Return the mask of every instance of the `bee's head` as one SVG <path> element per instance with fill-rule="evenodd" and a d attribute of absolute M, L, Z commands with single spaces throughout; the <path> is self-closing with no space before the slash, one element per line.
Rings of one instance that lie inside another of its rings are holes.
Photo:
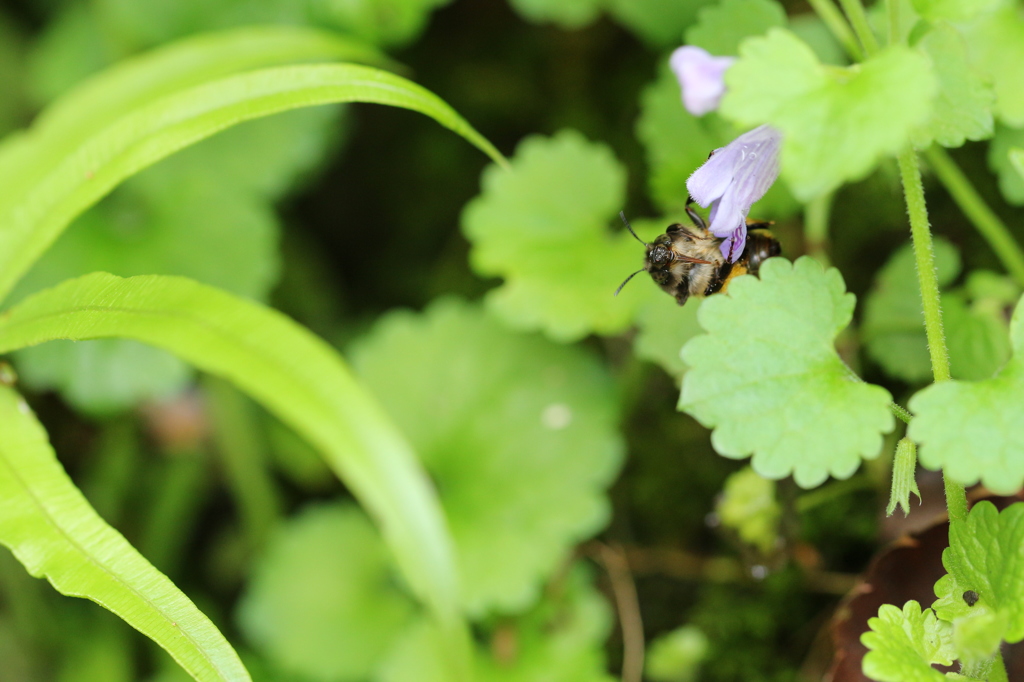
<path fill-rule="evenodd" d="M 666 235 L 660 235 L 653 243 L 646 245 L 647 249 L 645 263 L 645 269 L 650 272 L 654 269 L 670 265 L 675 259 L 675 253 L 671 248 L 671 239 Z"/>

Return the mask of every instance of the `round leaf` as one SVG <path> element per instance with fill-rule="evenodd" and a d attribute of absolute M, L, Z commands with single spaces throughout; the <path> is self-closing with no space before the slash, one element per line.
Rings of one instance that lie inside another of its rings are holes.
<path fill-rule="evenodd" d="M 861 458 L 876 458 L 882 445 L 882 435 L 893 428 L 889 393 L 880 387 L 858 382 L 834 350 L 834 337 L 850 323 L 855 296 L 844 292 L 844 283 L 837 269 L 823 271 L 818 263 L 805 256 L 793 264 L 782 258 L 769 259 L 761 268 L 759 279 L 745 275 L 732 283 L 727 294 L 710 297 L 701 307 L 699 321 L 708 333 L 693 339 L 683 348 L 683 359 L 693 368 L 685 375 L 679 407 L 714 431 L 711 443 L 725 457 L 740 459 L 753 454 L 752 466 L 760 475 L 777 480 L 792 473 L 799 486 L 814 487 L 829 477 L 847 478 L 858 468 Z"/>

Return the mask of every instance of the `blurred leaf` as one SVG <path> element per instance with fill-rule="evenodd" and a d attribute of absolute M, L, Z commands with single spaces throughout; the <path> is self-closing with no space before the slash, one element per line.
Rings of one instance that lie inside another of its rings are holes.
<path fill-rule="evenodd" d="M 1024 387 L 1024 307 L 1018 304 L 1011 326 L 1011 339 L 1014 355 L 993 378 L 973 382 L 954 380 L 932 385 L 912 396 L 909 407 L 915 416 L 907 435 L 920 445 L 919 458 L 924 466 L 935 469 L 942 468 L 944 473 L 962 484 L 969 485 L 981 480 L 992 492 L 1007 494 L 1017 491 L 1024 482 L 1024 460 L 1020 456 L 1020 443 L 1024 442 L 1024 404 L 1019 399 Z"/>
<path fill-rule="evenodd" d="M 747 37 L 761 35 L 774 27 L 783 27 L 787 24 L 785 9 L 773 0 L 722 0 L 719 4 L 707 6 L 699 11 L 697 23 L 686 29 L 684 43 L 700 47 L 717 56 L 732 56 L 738 54 L 740 42 Z"/>
<path fill-rule="evenodd" d="M 701 307 L 699 319 L 707 334 L 692 339 L 683 350 L 683 360 L 692 366 L 684 378 L 679 407 L 709 428 L 715 428 L 711 442 L 721 455 L 739 460 L 752 454 L 752 468 L 766 478 L 779 479 L 792 473 L 797 484 L 806 488 L 817 486 L 830 475 L 846 479 L 859 467 L 861 458 L 876 458 L 882 444 L 882 434 L 892 430 L 891 397 L 885 389 L 856 381 L 834 349 L 834 339 L 851 321 L 855 298 L 845 290 L 841 275 L 834 268 L 824 272 L 814 260 L 804 256 L 794 264 L 782 258 L 769 259 L 761 266 L 760 279 L 740 276 L 731 285 L 727 294 L 708 298 Z"/>
<path fill-rule="evenodd" d="M 75 217 L 126 178 L 183 147 L 240 122 L 287 110 L 315 104 L 346 101 L 368 101 L 420 111 L 465 137 L 500 161 L 502 157 L 494 148 L 439 98 L 405 79 L 368 67 L 335 64 L 273 68 L 244 73 L 175 93 L 156 103 L 127 113 L 120 121 L 88 139 L 62 160 L 39 161 L 38 182 L 17 186 L 0 204 L 0 276 L 0 294 L 7 294 L 11 287 Z M 34 146 L 48 147 L 45 133 L 39 139 L 3 149 L 20 162 L 32 154 Z M 4 176 L 4 162 L 10 163 L 12 158 L 0 156 L 0 176 Z"/>
<path fill-rule="evenodd" d="M 964 32 L 972 59 L 977 67 L 987 74 L 993 85 L 995 96 L 994 112 L 999 119 L 1011 126 L 1024 126 L 1024 70 L 1016 67 L 1024 61 L 1024 20 L 1015 4 L 1008 3 L 971 24 Z M 975 0 L 981 6 L 998 0 Z"/>
<path fill-rule="evenodd" d="M 991 170 L 998 174 L 998 184 L 1004 199 L 1011 204 L 1024 205 L 1024 176 L 1014 164 L 1012 153 L 1015 149 L 1024 147 L 1024 128 L 1013 128 L 1002 125 L 998 125 L 988 151 L 988 165 Z"/>
<path fill-rule="evenodd" d="M 136 679 L 134 672 L 131 631 L 119 621 L 102 612 L 90 612 L 93 617 L 78 625 L 84 626 L 79 632 L 79 636 L 72 640 L 68 650 L 62 651 L 60 672 L 56 678 L 57 682 L 131 682 Z"/>
<path fill-rule="evenodd" d="M 727 92 L 722 101 L 721 115 L 747 127 L 768 122 L 783 132 L 782 173 L 796 196 L 805 201 L 837 187 L 844 182 L 863 178 L 871 171 L 880 156 L 896 152 L 905 144 L 912 130 L 927 120 L 938 85 L 927 57 L 904 46 L 890 46 L 857 66 L 844 70 L 823 66 L 807 45 L 786 29 L 774 28 L 765 36 L 746 39 L 740 50 L 740 59 L 726 72 Z"/>
<path fill-rule="evenodd" d="M 143 6 L 128 0 L 101 0 L 96 4 L 104 23 L 116 31 L 121 39 L 137 46 L 151 46 L 201 31 L 248 24 L 287 23 L 309 23 L 337 30 L 375 44 L 396 46 L 407 43 L 421 33 L 434 9 L 447 3 L 451 0 L 348 0 L 344 2 L 293 0 L 236 0 L 232 2 L 211 3 L 200 0 L 150 0 Z"/>
<path fill-rule="evenodd" d="M 934 27 L 916 45 L 931 59 L 934 72 L 938 79 L 939 89 L 928 123 L 914 135 L 914 143 L 919 148 L 926 148 L 933 140 L 944 147 L 959 147 L 967 140 L 980 140 L 990 138 L 993 133 L 993 122 L 992 111 L 994 96 L 991 87 L 968 65 L 966 44 L 960 33 L 949 24 L 941 23 Z"/>
<path fill-rule="evenodd" d="M 588 571 L 582 565 L 575 565 L 558 589 L 549 591 L 543 600 L 525 615 L 514 619 L 506 619 L 490 633 L 490 651 L 477 647 L 474 668 L 476 682 L 614 682 L 614 678 L 605 671 L 604 642 L 610 630 L 611 620 L 608 604 L 594 588 Z M 424 622 L 409 629 L 402 637 L 376 677 L 374 682 L 448 682 L 440 671 L 435 632 Z"/>
<path fill-rule="evenodd" d="M 931 367 L 924 330 L 921 298 L 917 280 L 913 249 L 909 243 L 896 251 L 878 274 L 873 287 L 866 298 L 861 331 L 868 355 L 890 375 L 912 383 L 921 383 L 931 378 Z M 939 287 L 944 287 L 957 278 L 961 268 L 959 252 L 946 240 L 940 237 L 934 240 L 934 254 Z"/>
<path fill-rule="evenodd" d="M 573 546 L 605 526 L 609 512 L 604 492 L 620 466 L 623 445 L 616 427 L 618 418 L 613 387 L 601 367 L 578 349 L 556 345 L 540 337 L 515 334 L 484 315 L 480 309 L 454 300 L 435 302 L 422 317 L 400 312 L 385 316 L 353 350 L 353 365 L 410 440 L 436 482 L 458 553 L 463 603 L 471 613 L 521 610 L 536 600 L 542 583 L 565 560 Z"/>
<path fill-rule="evenodd" d="M 817 14 L 810 12 L 788 17 L 789 29 L 800 39 L 809 45 L 823 64 L 842 66 L 848 65 L 849 59 L 842 46 Z"/>
<path fill-rule="evenodd" d="M 657 80 L 645 88 L 641 98 L 641 114 L 636 125 L 636 135 L 644 145 L 648 170 L 648 186 L 651 196 L 665 214 L 682 216 L 689 194 L 685 184 L 690 175 L 705 162 L 714 149 L 724 146 L 739 133 L 732 125 L 713 113 L 697 118 L 682 107 L 679 83 L 665 62 L 659 69 Z M 751 210 L 751 214 L 759 219 L 785 219 L 800 209 L 783 181 L 777 181 L 768 192 Z"/>
<path fill-rule="evenodd" d="M 969 20 L 982 13 L 992 10 L 1000 4 L 1000 0 L 911 0 L 915 11 L 924 19 L 930 21 L 944 21 L 961 22 Z"/>
<path fill-rule="evenodd" d="M 198 680 L 246 680 L 250 679 L 234 651 L 212 623 L 162 574 L 150 565 L 127 541 L 96 514 L 60 466 L 42 428 L 23 399 L 10 388 L 0 385 L 0 418 L 5 436 L 0 442 L 0 467 L 6 470 L 0 478 L 0 507 L 5 511 L 0 520 L 0 539 L 35 577 L 45 577 L 63 594 L 88 598 L 105 607 L 160 645 Z"/>
<path fill-rule="evenodd" d="M 724 526 L 734 530 L 742 541 L 754 546 L 763 554 L 768 554 L 776 547 L 779 540 L 779 521 L 783 510 L 775 498 L 775 483 L 761 476 L 748 466 L 729 476 L 716 506 L 717 514 Z"/>
<path fill-rule="evenodd" d="M 2 12 L 0 15 L 0 82 L 4 91 L 0 99 L 0 137 L 10 130 L 20 126 L 27 115 L 27 106 L 24 80 L 25 58 L 24 53 L 25 49 L 23 36 Z"/>
<path fill-rule="evenodd" d="M 640 309 L 637 319 L 638 332 L 634 341 L 634 352 L 638 357 L 652 361 L 659 365 L 676 380 L 680 381 L 687 367 L 681 356 L 681 351 L 685 343 L 702 331 L 698 322 L 698 312 L 702 303 L 700 299 L 691 300 L 680 309 L 670 296 L 659 296 L 651 299 L 649 304 Z M 643 286 L 651 286 L 645 282 Z"/>
<path fill-rule="evenodd" d="M 684 30 L 695 21 L 700 8 L 714 4 L 714 0 L 607 0 L 609 12 L 618 22 L 632 31 L 649 44 L 658 48 L 676 47 L 682 43 Z"/>
<path fill-rule="evenodd" d="M 697 674 L 701 663 L 707 655 L 708 643 L 706 636 L 697 626 L 687 625 L 657 637 L 651 644 L 645 662 L 645 672 L 648 677 L 656 682 L 691 682 L 698 679 Z"/>
<path fill-rule="evenodd" d="M 1000 513 L 990 501 L 979 501 L 970 511 L 966 521 L 949 524 L 949 547 L 943 552 L 943 564 L 948 572 L 935 584 L 935 593 L 938 599 L 933 606 L 936 614 L 944 620 L 955 621 L 982 612 L 992 613 L 1002 619 L 1002 638 L 1011 643 L 1024 639 L 1024 567 L 1021 550 L 1024 533 L 1024 503 L 1012 504 Z M 972 606 L 968 604 L 963 595 L 967 590 L 975 591 L 979 597 Z"/>
<path fill-rule="evenodd" d="M 605 0 L 509 0 L 510 4 L 523 18 L 536 23 L 550 22 L 567 29 L 577 29 L 592 23 L 599 15 Z"/>
<path fill-rule="evenodd" d="M 389 575 L 391 557 L 373 526 L 360 510 L 348 503 L 309 507 L 279 527 L 256 566 L 238 608 L 238 623 L 254 645 L 284 670 L 326 682 L 366 680 L 402 628 L 413 617 L 414 605 Z"/>
<path fill-rule="evenodd" d="M 429 605 L 446 631 L 446 660 L 458 667 L 463 643 L 451 546 L 439 505 L 410 448 L 377 405 L 353 379 L 339 357 L 326 344 L 279 313 L 245 301 L 224 292 L 180 278 L 150 276 L 122 279 L 101 272 L 65 283 L 25 300 L 0 318 L 0 353 L 53 339 L 134 338 L 172 351 L 197 367 L 228 379 L 316 445 L 330 465 L 374 516 L 414 592 Z"/>
<path fill-rule="evenodd" d="M 870 619 L 868 623 L 871 630 L 862 635 L 862 642 L 870 651 L 864 656 L 863 669 L 865 675 L 880 682 L 943 682 L 947 676 L 932 667 L 932 663 L 950 665 L 957 656 L 952 647 L 952 629 L 950 623 L 938 619 L 931 609 L 922 610 L 917 601 L 908 601 L 902 609 L 889 603 L 880 607 L 878 617 Z"/>
<path fill-rule="evenodd" d="M 511 173 L 491 165 L 483 174 L 481 195 L 468 204 L 462 215 L 463 231 L 472 243 L 471 261 L 475 270 L 482 275 L 501 275 L 506 282 L 488 294 L 487 305 L 514 327 L 526 330 L 539 329 L 558 341 L 575 341 L 590 333 L 615 334 L 627 328 L 638 306 L 653 293 L 644 287 L 626 287 L 617 298 L 612 295 L 625 277 L 643 263 L 644 249 L 622 228 L 613 234 L 610 229 L 624 203 L 625 171 L 605 145 L 587 142 L 577 131 L 565 130 L 550 138 L 530 137 L 520 144 L 513 159 Z"/>
<path fill-rule="evenodd" d="M 991 378 L 1009 359 L 1012 351 L 1006 321 L 1001 307 L 988 307 L 981 305 L 968 305 L 963 295 L 943 295 L 942 300 L 946 338 L 952 376 L 957 379 L 978 380 Z"/>

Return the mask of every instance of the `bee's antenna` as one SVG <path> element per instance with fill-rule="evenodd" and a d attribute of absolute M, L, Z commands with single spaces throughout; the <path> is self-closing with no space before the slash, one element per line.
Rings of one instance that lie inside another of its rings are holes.
<path fill-rule="evenodd" d="M 649 244 L 640 239 L 632 228 L 623 211 L 620 211 L 619 215 L 622 221 L 625 225 L 629 231 L 638 241 L 646 246 L 649 246 Z M 620 285 L 620 290 L 622 288 Z"/>
<path fill-rule="evenodd" d="M 645 270 L 642 268 L 628 276 L 616 290 L 614 293 L 614 296 L 617 296 L 627 283 L 635 276 Z"/>

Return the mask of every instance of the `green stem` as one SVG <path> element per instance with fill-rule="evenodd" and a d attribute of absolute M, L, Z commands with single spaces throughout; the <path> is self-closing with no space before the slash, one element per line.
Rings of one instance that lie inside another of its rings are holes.
<path fill-rule="evenodd" d="M 964 173 L 941 147 L 933 145 L 925 154 L 931 168 L 962 211 L 988 243 L 1009 273 L 1020 285 L 1024 287 L 1024 251 L 1012 236 L 1008 228 L 988 206 L 972 185 Z"/>
<path fill-rule="evenodd" d="M 900 25 L 899 0 L 886 0 L 888 19 L 888 29 L 887 44 L 894 45 L 899 42 L 899 31 Z"/>
<path fill-rule="evenodd" d="M 880 48 L 878 41 L 869 24 L 866 13 L 863 6 L 859 0 L 840 0 L 841 5 L 864 49 L 865 54 L 869 57 L 877 52 Z"/>
<path fill-rule="evenodd" d="M 939 288 L 936 275 L 932 240 L 920 171 L 916 154 L 910 146 L 898 155 L 899 165 L 910 223 L 919 286 L 922 300 L 926 334 L 935 382 L 951 379 L 947 350 L 943 330 Z M 944 472 L 944 484 L 950 522 L 965 520 L 967 515 L 967 501 L 964 487 L 952 480 Z"/>
<path fill-rule="evenodd" d="M 1008 678 L 1003 657 L 1001 651 L 997 649 L 989 676 L 989 682 L 1008 682 Z"/>
<path fill-rule="evenodd" d="M 875 482 L 869 476 L 862 474 L 843 480 L 839 480 L 802 495 L 796 499 L 795 506 L 797 512 L 804 513 L 820 505 L 851 493 L 863 490 L 871 490 L 876 488 Z"/>
<path fill-rule="evenodd" d="M 890 409 L 897 418 L 909 425 L 913 417 L 913 415 L 905 408 L 894 402 L 890 403 Z"/>
<path fill-rule="evenodd" d="M 805 209 L 804 228 L 805 242 L 807 253 L 827 267 L 830 265 L 827 253 L 828 233 L 829 222 L 833 193 L 829 192 L 819 196 L 808 203 Z"/>
<path fill-rule="evenodd" d="M 842 14 L 830 0 L 809 0 L 811 7 L 854 61 L 863 61 L 864 55 L 852 30 Z"/>

